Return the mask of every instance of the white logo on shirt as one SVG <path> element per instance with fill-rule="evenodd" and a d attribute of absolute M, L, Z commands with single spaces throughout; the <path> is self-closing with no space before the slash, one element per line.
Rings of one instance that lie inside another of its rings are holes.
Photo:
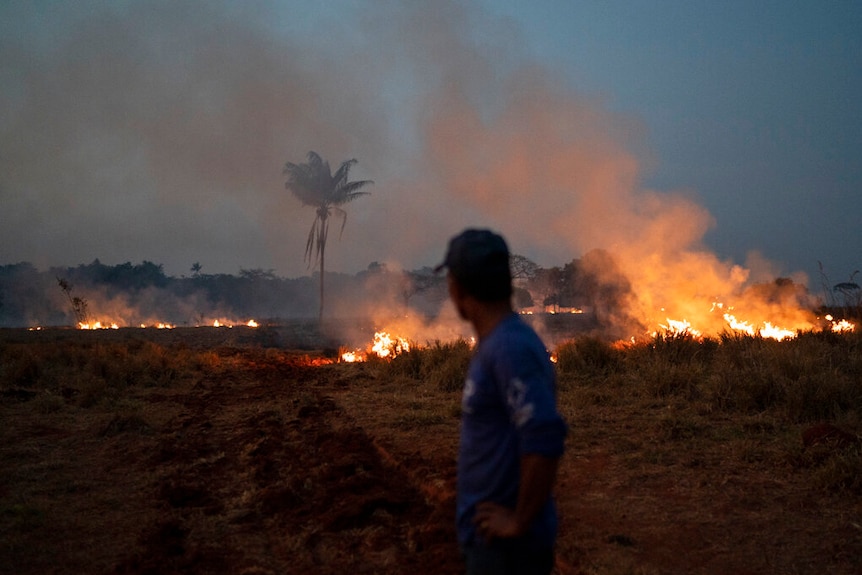
<path fill-rule="evenodd" d="M 513 421 L 517 427 L 521 427 L 525 424 L 532 418 L 534 411 L 534 404 L 526 402 L 526 396 L 527 388 L 521 380 L 515 378 L 510 383 L 508 389 L 507 400 L 508 404 L 512 411 L 512 417 Z"/>
<path fill-rule="evenodd" d="M 475 383 L 471 378 L 467 378 L 463 389 L 462 402 L 462 412 L 467 413 L 467 414 L 472 413 L 472 409 L 469 404 L 470 399 L 471 399 L 475 392 Z"/>

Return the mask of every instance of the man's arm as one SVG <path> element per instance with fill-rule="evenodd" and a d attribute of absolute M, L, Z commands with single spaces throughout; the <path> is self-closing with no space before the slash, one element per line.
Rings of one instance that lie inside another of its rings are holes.
<path fill-rule="evenodd" d="M 474 521 L 481 536 L 489 540 L 496 537 L 505 538 L 516 537 L 524 534 L 551 496 L 558 465 L 558 458 L 551 458 L 535 454 L 527 454 L 522 457 L 520 484 L 517 504 L 515 509 L 510 509 L 493 502 L 482 502 L 477 505 Z"/>

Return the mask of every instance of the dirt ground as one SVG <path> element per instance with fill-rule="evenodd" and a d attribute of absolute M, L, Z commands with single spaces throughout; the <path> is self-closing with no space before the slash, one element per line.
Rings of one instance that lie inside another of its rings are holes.
<path fill-rule="evenodd" d="M 257 575 L 281 573 L 360 574 L 453 574 L 462 572 L 453 526 L 459 394 L 383 378 L 371 364 L 316 365 L 317 352 L 261 347 L 240 339 L 213 348 L 204 377 L 181 378 L 167 386 L 133 387 L 109 409 L 33 409 L 35 398 L 6 393 L 0 401 L 0 574 L 64 573 L 133 574 L 213 573 Z M 778 465 L 754 439 L 742 457 L 679 433 L 669 436 L 685 449 L 661 450 L 668 434 L 657 433 L 654 412 L 585 407 L 566 414 L 572 428 L 557 490 L 562 522 L 556 573 L 859 574 L 862 563 L 862 503 L 859 496 L 826 491 L 809 485 L 809 476 Z M 767 424 L 753 436 L 768 444 Z"/>

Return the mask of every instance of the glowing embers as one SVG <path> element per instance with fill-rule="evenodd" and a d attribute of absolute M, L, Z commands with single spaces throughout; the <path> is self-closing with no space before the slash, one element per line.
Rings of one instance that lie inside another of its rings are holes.
<path fill-rule="evenodd" d="M 340 361 L 349 363 L 366 361 L 370 355 L 385 359 L 389 359 L 406 352 L 410 352 L 410 344 L 407 339 L 398 336 L 394 336 L 385 331 L 380 331 L 375 333 L 372 343 L 367 351 L 358 350 L 348 351 L 343 351 L 340 355 Z"/>

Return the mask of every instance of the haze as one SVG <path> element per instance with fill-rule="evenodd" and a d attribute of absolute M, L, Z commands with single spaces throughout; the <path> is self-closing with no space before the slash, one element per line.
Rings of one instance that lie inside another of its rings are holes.
<path fill-rule="evenodd" d="M 672 278 L 715 285 L 714 292 L 731 291 L 752 280 L 786 276 L 820 289 L 819 261 L 834 284 L 862 268 L 860 165 L 862 150 L 861 9 L 859 3 L 711 2 L 598 3 L 457 1 L 411 2 L 347 0 L 326 3 L 173 1 L 4 2 L 0 12 L 0 264 L 28 261 L 38 266 L 153 261 L 173 275 L 187 274 L 196 261 L 207 274 L 262 268 L 290 278 L 311 273 L 302 257 L 313 214 L 284 189 L 283 163 L 301 161 L 313 149 L 334 164 L 356 157 L 352 179 L 374 179 L 371 195 L 347 206 L 348 221 L 340 242 L 336 229 L 327 248 L 327 270 L 355 273 L 376 260 L 409 270 L 438 263 L 450 236 L 469 224 L 501 230 L 514 250 L 546 266 L 561 265 L 597 247 L 617 253 L 636 286 L 658 290 Z"/>

